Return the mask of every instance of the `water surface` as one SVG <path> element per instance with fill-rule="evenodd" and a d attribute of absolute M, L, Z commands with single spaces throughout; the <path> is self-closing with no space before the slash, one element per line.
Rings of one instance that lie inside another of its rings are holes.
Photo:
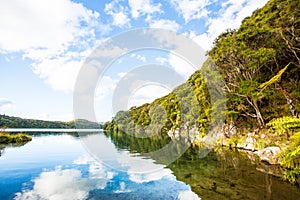
<path fill-rule="evenodd" d="M 198 199 L 198 196 L 192 192 L 190 186 L 176 179 L 171 170 L 157 165 L 150 159 L 143 159 L 138 157 L 137 154 L 130 154 L 129 151 L 117 149 L 109 139 L 101 133 L 84 136 L 84 138 L 80 138 L 65 134 L 61 135 L 48 135 L 34 136 L 32 141 L 20 147 L 6 147 L 2 152 L 0 159 L 0 199 L 107 199 Z M 114 147 L 115 158 L 109 158 L 115 163 L 119 163 L 117 169 L 109 167 L 105 163 L 97 161 L 89 155 L 81 143 L 81 140 L 86 140 L 97 141 L 101 144 L 110 144 L 110 147 Z M 135 169 L 139 168 L 139 164 L 145 162 L 152 169 L 159 168 L 160 170 L 145 173 L 141 172 L 135 173 Z"/>
<path fill-rule="evenodd" d="M 273 172 L 271 167 L 252 161 L 247 154 L 235 151 L 229 151 L 225 149 L 218 149 L 214 151 L 206 151 L 202 149 L 192 148 L 188 149 L 184 155 L 174 162 L 166 166 L 149 157 L 145 156 L 146 152 L 153 151 L 160 148 L 170 141 L 164 137 L 138 139 L 121 133 L 98 132 L 82 134 L 78 137 L 71 133 L 59 134 L 53 134 L 34 136 L 32 141 L 20 147 L 8 146 L 1 150 L 0 165 L 0 199 L 138 199 L 258 199 L 300 199 L 300 189 L 287 183 L 276 177 L 270 175 L 266 172 Z"/>

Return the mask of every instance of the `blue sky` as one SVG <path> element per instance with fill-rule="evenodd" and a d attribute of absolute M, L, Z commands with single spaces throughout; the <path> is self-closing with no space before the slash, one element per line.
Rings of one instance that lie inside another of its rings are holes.
<path fill-rule="evenodd" d="M 254 10 L 263 6 L 268 0 L 168 0 L 163 1 L 151 0 L 120 0 L 108 1 L 78 0 L 74 1 L 68 0 L 11 0 L 9 1 L 0 1 L 0 113 L 8 115 L 49 120 L 73 120 L 73 95 L 75 80 L 84 61 L 101 42 L 122 32 L 144 27 L 168 29 L 182 34 L 198 43 L 204 49 L 208 51 L 211 47 L 214 39 L 228 28 L 237 28 L 245 17 L 250 15 Z M 113 90 L 120 78 L 133 66 L 147 64 L 148 62 L 167 65 L 179 72 L 186 78 L 194 71 L 188 67 L 180 67 L 186 64 L 174 55 L 163 52 L 142 52 L 132 53 L 116 61 L 111 70 L 99 84 L 100 86 L 95 98 L 99 100 L 99 104 L 95 103 L 95 107 L 98 111 L 97 120 L 102 121 L 109 120 L 113 114 L 109 105 L 109 92 Z M 169 90 L 153 86 L 142 89 L 133 95 L 128 106 L 150 101 L 154 98 L 166 94 Z"/>

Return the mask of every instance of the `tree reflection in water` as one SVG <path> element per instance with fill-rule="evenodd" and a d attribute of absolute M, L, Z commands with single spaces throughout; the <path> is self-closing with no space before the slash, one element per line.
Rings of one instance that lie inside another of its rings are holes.
<path fill-rule="evenodd" d="M 230 150 L 226 148 L 216 148 L 212 151 L 208 152 L 204 148 L 200 149 L 195 147 L 190 147 L 180 158 L 167 166 L 172 170 L 177 179 L 190 185 L 193 191 L 204 199 L 297 199 L 300 195 L 299 187 L 293 186 L 270 174 L 278 174 L 280 170 L 275 166 L 269 166 L 257 161 L 253 156 L 241 151 L 235 150 Z M 148 152 L 157 150 L 167 144 L 171 140 L 167 136 L 159 135 L 148 138 L 136 138 L 120 132 L 105 132 L 106 136 L 110 138 L 117 148 L 129 150 L 131 152 L 143 154 Z M 208 155 L 203 157 L 203 152 Z M 150 157 L 156 161 L 157 158 Z"/>

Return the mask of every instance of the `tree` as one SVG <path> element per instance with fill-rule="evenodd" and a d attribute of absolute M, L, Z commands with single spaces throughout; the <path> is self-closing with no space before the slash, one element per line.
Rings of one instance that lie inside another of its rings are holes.
<path fill-rule="evenodd" d="M 295 118 L 298 118 L 298 113 L 295 107 L 294 101 L 298 102 L 298 100 L 294 98 L 291 94 L 288 93 L 284 87 L 280 84 L 281 78 L 283 74 L 288 68 L 291 63 L 288 64 L 288 65 L 281 70 L 273 77 L 268 81 L 260 85 L 260 89 L 261 89 L 260 93 L 264 90 L 269 86 L 273 84 L 279 85 L 278 86 L 278 88 L 283 94 L 286 99 L 289 106 L 290 110 L 292 114 Z"/>
<path fill-rule="evenodd" d="M 296 102 L 289 91 L 293 91 L 299 89 L 297 86 L 300 79 L 300 36 L 300 3 L 290 0 L 271 0 L 261 9 L 255 11 L 251 17 L 244 20 L 241 26 L 238 30 L 229 30 L 221 35 L 216 39 L 214 47 L 209 53 L 219 68 L 226 82 L 226 89 L 230 98 L 228 107 L 234 111 L 238 111 L 241 115 L 256 118 L 259 126 L 263 128 L 265 119 L 263 110 L 270 105 L 272 97 L 267 97 L 263 94 L 259 92 L 259 86 L 271 79 L 285 66 L 290 62 L 289 70 L 287 70 L 281 80 L 289 80 L 280 82 L 277 85 L 289 103 L 289 105 Z M 265 114 L 270 115 L 270 107 Z"/>

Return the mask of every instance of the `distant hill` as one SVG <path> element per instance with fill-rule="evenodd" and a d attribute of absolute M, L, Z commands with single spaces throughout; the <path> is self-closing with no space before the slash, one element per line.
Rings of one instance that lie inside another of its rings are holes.
<path fill-rule="evenodd" d="M 54 121 L 50 121 L 31 119 L 26 119 L 18 117 L 14 117 L 5 115 L 0 115 L 0 127 L 15 128 L 49 128 L 74 129 L 76 128 L 75 124 L 75 120 L 70 121 L 68 122 Z M 76 120 L 77 129 L 78 128 L 88 128 L 92 129 L 97 128 L 102 128 L 100 127 L 102 126 L 95 122 L 91 122 L 87 120 L 79 119 L 81 120 Z"/>

